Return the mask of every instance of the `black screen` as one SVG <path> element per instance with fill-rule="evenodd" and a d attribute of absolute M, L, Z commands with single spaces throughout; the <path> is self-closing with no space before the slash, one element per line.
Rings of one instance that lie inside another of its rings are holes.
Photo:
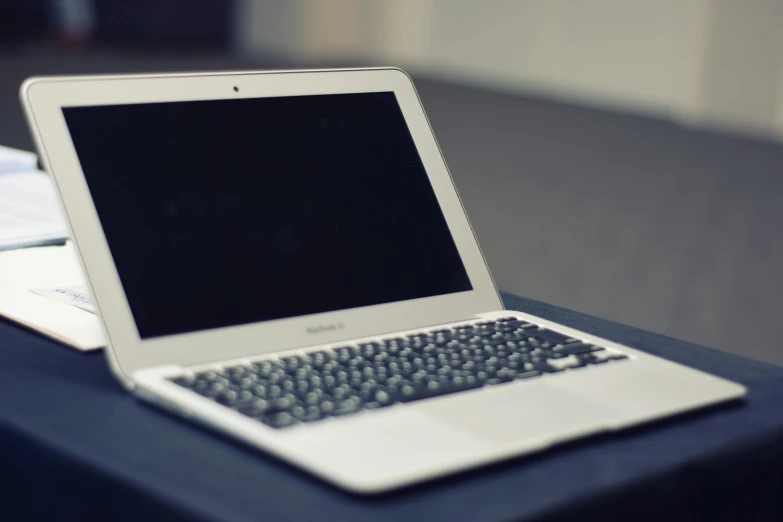
<path fill-rule="evenodd" d="M 145 338 L 466 291 L 473 289 L 393 92 L 64 108 L 63 112 L 140 336 Z"/>

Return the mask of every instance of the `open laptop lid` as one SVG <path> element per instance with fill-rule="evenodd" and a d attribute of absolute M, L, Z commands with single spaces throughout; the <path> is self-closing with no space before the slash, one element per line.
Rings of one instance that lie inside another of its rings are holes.
<path fill-rule="evenodd" d="M 56 183 L 107 337 L 115 369 L 127 380 L 135 370 L 172 363 L 190 365 L 385 333 L 460 320 L 503 307 L 410 78 L 399 69 L 190 74 L 139 76 L 31 78 L 22 85 L 21 97 L 41 155 Z"/>

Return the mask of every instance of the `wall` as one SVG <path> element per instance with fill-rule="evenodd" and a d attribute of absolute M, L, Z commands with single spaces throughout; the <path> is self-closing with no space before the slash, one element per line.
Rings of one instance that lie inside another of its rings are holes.
<path fill-rule="evenodd" d="M 237 11 L 237 48 L 248 53 L 282 53 L 303 63 L 395 64 L 409 70 L 480 85 L 602 107 L 673 118 L 692 123 L 722 127 L 748 133 L 783 139 L 783 3 L 772 0 L 526 0 L 286 0 L 243 0 Z"/>

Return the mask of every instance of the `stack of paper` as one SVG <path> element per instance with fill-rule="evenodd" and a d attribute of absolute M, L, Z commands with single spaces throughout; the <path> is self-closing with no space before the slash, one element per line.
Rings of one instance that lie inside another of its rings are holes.
<path fill-rule="evenodd" d="M 86 288 L 83 274 L 74 249 L 69 242 L 64 246 L 51 246 L 0 252 L 0 314 L 52 338 L 81 350 L 90 350 L 105 347 L 105 338 L 98 317 L 92 312 L 92 305 Z"/>
<path fill-rule="evenodd" d="M 0 173 L 9 172 L 28 171 L 37 169 L 37 158 L 35 154 L 31 152 L 10 148 L 0 145 Z"/>
<path fill-rule="evenodd" d="M 38 245 L 61 243 L 68 237 L 68 229 L 60 208 L 53 183 L 49 176 L 35 168 L 37 160 L 33 153 L 0 146 L 0 250 L 5 250 Z"/>
<path fill-rule="evenodd" d="M 0 252 L 0 273 L 0 314 L 39 332 L 81 350 L 101 348 L 106 344 L 101 326 L 93 308 L 76 254 L 71 245 L 65 243 L 68 233 L 53 183 L 49 176 L 37 169 L 37 159 L 34 153 L 0 146 Z M 20 248 L 53 243 L 65 245 L 33 248 Z"/>

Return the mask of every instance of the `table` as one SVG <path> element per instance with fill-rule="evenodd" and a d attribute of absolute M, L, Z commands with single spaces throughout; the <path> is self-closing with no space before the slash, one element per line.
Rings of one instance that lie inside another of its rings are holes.
<path fill-rule="evenodd" d="M 506 307 L 533 313 L 741 383 L 750 388 L 747 400 L 614 434 L 578 441 L 547 452 L 513 460 L 373 498 L 347 494 L 275 458 L 198 427 L 135 400 L 114 381 L 101 354 L 78 353 L 6 321 L 0 321 L 0 464 L 3 476 L 0 515 L 3 520 L 51 517 L 60 520 L 337 520 L 344 521 L 429 520 L 560 520 L 570 517 L 593 520 L 782 520 L 783 510 L 783 369 L 505 293 Z"/>

